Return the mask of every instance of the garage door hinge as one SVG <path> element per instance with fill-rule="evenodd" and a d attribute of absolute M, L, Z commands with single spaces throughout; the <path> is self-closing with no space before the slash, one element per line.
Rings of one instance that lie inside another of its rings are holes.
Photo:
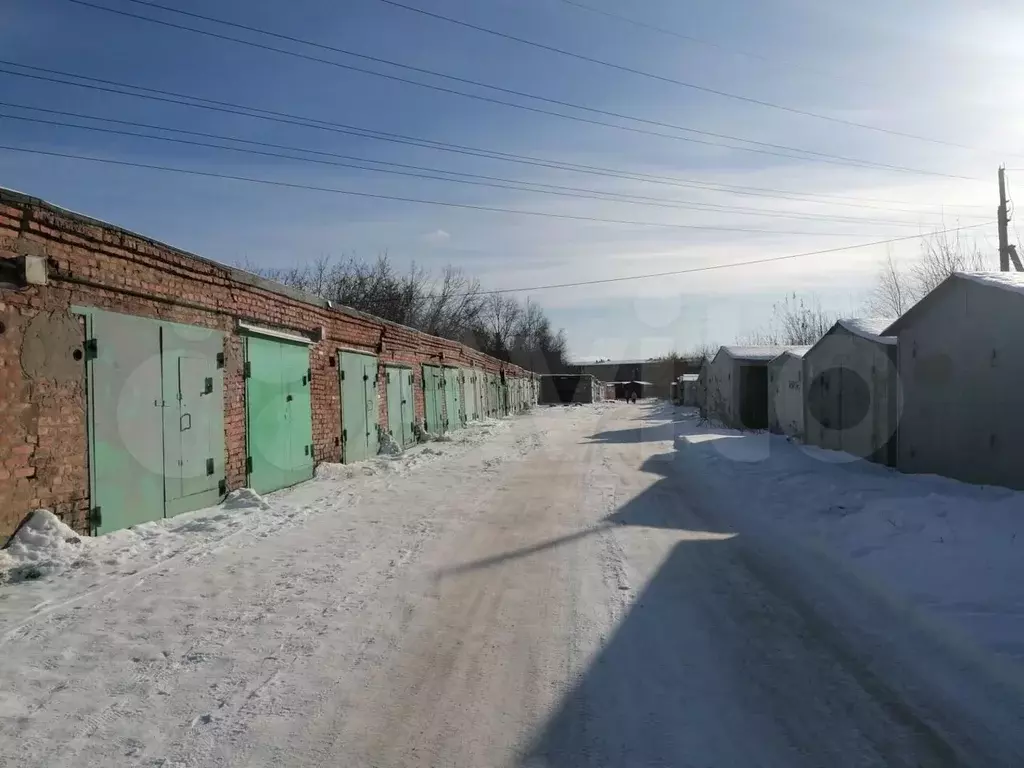
<path fill-rule="evenodd" d="M 253 470 L 253 461 L 251 456 L 246 458 L 246 470 L 247 474 L 251 474 Z"/>
<path fill-rule="evenodd" d="M 243 368 L 243 374 L 244 378 L 248 378 L 252 376 L 251 369 L 251 362 L 245 362 Z"/>
<path fill-rule="evenodd" d="M 213 475 L 215 470 L 214 465 L 214 459 L 209 457 L 206 461 L 206 475 Z"/>
<path fill-rule="evenodd" d="M 225 362 L 225 356 L 223 352 L 216 353 L 216 368 L 220 369 L 224 368 Z"/>
<path fill-rule="evenodd" d="M 98 343 L 97 339 L 87 339 L 84 345 L 85 357 L 86 360 L 93 360 L 97 358 L 98 354 Z"/>
<path fill-rule="evenodd" d="M 340 375 L 341 380 L 345 380 L 345 371 L 343 370 L 341 370 Z"/>
<path fill-rule="evenodd" d="M 227 492 L 226 481 L 221 479 L 218 484 L 218 491 L 221 496 L 225 496 Z"/>
<path fill-rule="evenodd" d="M 342 438 L 343 442 L 347 442 L 347 429 L 343 429 L 342 434 Z"/>
<path fill-rule="evenodd" d="M 89 514 L 89 519 L 90 525 L 94 528 L 98 528 L 102 526 L 102 509 L 99 505 L 90 509 Z"/>
<path fill-rule="evenodd" d="M 206 377 L 204 383 L 204 390 L 203 394 L 209 394 L 213 393 L 213 377 Z"/>
<path fill-rule="evenodd" d="M 311 368 L 308 368 L 307 371 L 306 376 L 307 382 L 311 383 L 312 377 L 311 372 Z"/>

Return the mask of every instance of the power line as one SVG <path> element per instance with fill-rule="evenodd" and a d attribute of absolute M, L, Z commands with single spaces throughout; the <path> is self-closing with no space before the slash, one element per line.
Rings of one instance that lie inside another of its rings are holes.
<path fill-rule="evenodd" d="M 382 195 L 247 177 L 102 158 L 0 145 L 1 150 L 80 160 L 113 165 L 165 171 L 198 176 L 233 180 L 291 188 L 328 192 L 377 199 L 395 200 L 477 210 L 610 223 L 643 224 L 635 222 L 498 208 Z M 799 253 L 654 273 L 499 290 L 483 291 L 480 294 L 513 293 L 621 282 L 670 276 L 775 262 L 921 239 L 926 237 L 990 226 L 995 222 L 989 221 L 983 223 L 940 230 L 926 233 L 889 238 L 882 240 Z"/>
<path fill-rule="evenodd" d="M 719 211 L 736 214 L 818 221 L 895 226 L 917 226 L 905 220 L 875 219 L 794 213 L 703 203 L 692 203 L 590 189 L 553 185 L 397 163 L 369 159 L 306 148 L 283 145 L 209 133 L 43 108 L 0 102 L 0 105 L 64 116 L 236 142 L 257 146 L 326 156 L 356 162 L 338 162 L 184 139 L 0 113 L 0 118 L 68 128 L 218 149 L 256 155 L 455 183 L 584 199 L 666 208 L 705 211 Z M 375 168 L 357 163 L 365 163 L 387 166 L 392 168 Z M 470 177 L 466 178 L 451 178 L 437 174 Z"/>
<path fill-rule="evenodd" d="M 694 90 L 730 99 L 848 126 L 930 143 L 974 151 L 986 151 L 979 148 L 915 134 L 907 133 L 872 125 L 857 122 L 724 91 L 669 77 L 600 59 L 513 35 L 393 0 L 377 0 L 382 3 L 449 23 L 532 47 L 601 66 Z M 172 10 L 147 0 L 127 0 L 137 4 Z"/>
<path fill-rule="evenodd" d="M 970 181 L 984 181 L 978 178 L 864 160 L 736 137 L 686 127 L 661 121 L 646 119 L 549 98 L 368 55 L 293 37 L 251 26 L 137 0 L 128 1 L 170 12 L 331 51 L 353 57 L 465 84 L 601 115 L 754 145 L 749 147 L 729 145 L 572 115 L 409 79 L 289 50 L 108 7 L 84 0 L 65 0 L 70 3 L 167 27 L 323 64 L 476 100 L 618 130 L 708 146 L 780 157 L 793 160 L 804 160 L 860 168 L 869 168 Z M 802 153 L 798 155 L 786 154 L 782 151 Z"/>
<path fill-rule="evenodd" d="M 893 238 L 866 243 L 836 247 L 807 252 L 695 267 L 685 269 L 601 279 L 498 290 L 480 291 L 482 295 L 525 292 L 585 286 L 657 278 L 769 263 L 847 251 L 913 240 L 992 225 L 995 221 L 989 221 L 984 223 L 935 231 L 927 233 Z"/>
<path fill-rule="evenodd" d="M 763 55 L 732 48 L 728 48 L 715 42 L 642 21 L 610 11 L 573 0 L 560 0 L 565 4 L 579 8 L 595 14 L 621 21 L 630 25 L 656 32 L 690 42 L 714 48 L 726 53 L 735 54 L 767 63 L 776 63 L 771 59 Z M 821 75 L 822 73 L 806 68 L 799 68 Z"/>
<path fill-rule="evenodd" d="M 0 73 L 25 78 L 125 96 L 326 131 L 387 142 L 414 146 L 464 155 L 585 174 L 632 180 L 682 188 L 692 188 L 747 196 L 789 200 L 836 206 L 881 210 L 892 212 L 940 214 L 911 209 L 895 209 L 889 204 L 908 205 L 912 203 L 874 198 L 861 198 L 836 195 L 804 193 L 766 188 L 710 183 L 533 157 L 381 131 L 256 107 L 211 99 L 12 62 L 0 60 L 0 64 L 87 81 L 77 82 L 0 68 Z M 987 206 L 961 205 L 960 208 L 987 208 Z M 886 205 L 869 205 L 871 201 Z M 117 88 L 143 92 L 124 91 Z"/>
<path fill-rule="evenodd" d="M 715 41 L 686 34 L 679 31 L 647 22 L 574 0 L 560 0 L 562 3 L 642 29 L 648 30 L 696 44 L 710 47 L 727 54 L 736 55 L 775 66 L 783 66 L 821 78 L 826 78 L 837 82 L 856 83 L 877 88 L 877 84 L 848 77 L 840 77 L 835 74 L 793 62 L 770 57 L 749 51 L 725 46 Z"/>
<path fill-rule="evenodd" d="M 670 222 L 651 222 L 507 208 L 365 192 L 213 172 L 74 154 L 5 145 L 0 145 L 1 150 L 64 158 L 111 165 L 169 172 L 180 174 L 245 182 L 270 186 L 328 193 L 363 198 L 420 204 L 468 210 L 519 215 L 564 220 L 646 227 L 768 235 L 805 236 L 854 236 L 850 233 L 811 232 L 768 230 L 707 225 L 695 225 Z"/>

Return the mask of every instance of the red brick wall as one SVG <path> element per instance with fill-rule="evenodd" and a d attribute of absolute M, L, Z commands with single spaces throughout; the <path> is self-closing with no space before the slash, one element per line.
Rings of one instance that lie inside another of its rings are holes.
<path fill-rule="evenodd" d="M 245 386 L 242 371 L 242 343 L 235 326 L 240 319 L 302 333 L 320 340 L 310 347 L 314 453 L 317 461 L 340 460 L 340 395 L 337 368 L 339 347 L 360 349 L 378 355 L 382 366 L 394 362 L 413 366 L 415 420 L 423 422 L 422 363 L 456 365 L 518 375 L 525 372 L 464 346 L 357 313 L 308 302 L 232 269 L 14 193 L 0 191 L 0 266 L 31 256 L 47 259 L 48 285 L 17 287 L 0 282 L 0 514 L 0 541 L 11 533 L 28 512 L 37 507 L 51 508 L 75 529 L 86 533 L 89 501 L 86 431 L 85 365 L 79 338 L 65 348 L 40 352 L 25 334 L 37 337 L 51 327 L 67 330 L 79 319 L 69 311 L 74 304 L 218 329 L 226 333 L 224 373 L 226 472 L 229 490 L 245 485 Z M 382 369 L 378 384 L 382 427 L 387 427 L 386 380 Z"/>

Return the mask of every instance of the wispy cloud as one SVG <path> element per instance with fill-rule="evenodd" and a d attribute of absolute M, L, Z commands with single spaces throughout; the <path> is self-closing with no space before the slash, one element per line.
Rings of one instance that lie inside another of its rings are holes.
<path fill-rule="evenodd" d="M 433 245 L 438 245 L 446 243 L 451 240 L 451 233 L 439 228 L 422 236 L 422 240 L 427 243 Z"/>

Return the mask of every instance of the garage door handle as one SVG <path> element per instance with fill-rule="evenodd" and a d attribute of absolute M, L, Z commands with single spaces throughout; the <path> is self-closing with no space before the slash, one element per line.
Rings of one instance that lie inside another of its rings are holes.
<path fill-rule="evenodd" d="M 191 415 L 188 413 L 184 413 L 180 418 L 180 431 L 188 431 L 191 427 Z"/>
<path fill-rule="evenodd" d="M 290 394 L 286 396 L 286 400 L 287 402 L 291 402 L 293 400 L 293 396 Z"/>

